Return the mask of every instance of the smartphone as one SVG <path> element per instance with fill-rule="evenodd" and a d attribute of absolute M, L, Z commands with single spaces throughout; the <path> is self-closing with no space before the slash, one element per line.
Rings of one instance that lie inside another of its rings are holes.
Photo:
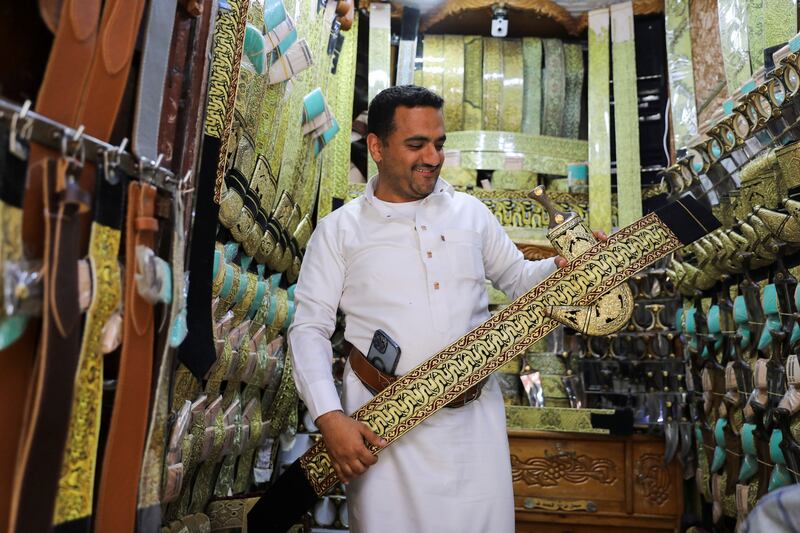
<path fill-rule="evenodd" d="M 374 334 L 370 348 L 366 358 L 375 368 L 387 374 L 394 375 L 399 359 L 401 350 L 398 344 L 387 334 L 379 328 Z"/>

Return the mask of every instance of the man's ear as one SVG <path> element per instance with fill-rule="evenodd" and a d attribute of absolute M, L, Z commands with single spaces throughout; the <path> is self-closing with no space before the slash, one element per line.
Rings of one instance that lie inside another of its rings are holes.
<path fill-rule="evenodd" d="M 383 145 L 381 139 L 377 135 L 373 133 L 369 133 L 366 140 L 367 142 L 367 147 L 371 156 L 376 164 L 381 162 L 382 158 L 382 149 Z"/>

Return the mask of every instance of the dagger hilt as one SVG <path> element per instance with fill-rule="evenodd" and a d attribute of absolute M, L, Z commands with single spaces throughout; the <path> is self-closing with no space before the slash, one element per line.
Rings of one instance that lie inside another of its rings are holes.
<path fill-rule="evenodd" d="M 530 192 L 528 196 L 540 204 L 547 212 L 549 216 L 549 221 L 548 228 L 552 229 L 563 223 L 569 218 L 575 214 L 573 213 L 565 213 L 556 209 L 552 202 L 546 194 L 544 186 L 539 185 Z"/>

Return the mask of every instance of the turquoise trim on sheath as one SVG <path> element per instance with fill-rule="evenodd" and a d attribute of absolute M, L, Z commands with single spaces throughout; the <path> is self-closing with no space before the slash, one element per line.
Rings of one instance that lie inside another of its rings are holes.
<path fill-rule="evenodd" d="M 226 298 L 229 294 L 233 286 L 234 274 L 234 266 L 227 264 L 225 266 L 225 271 L 222 288 L 221 286 L 219 297 L 222 298 Z"/>
<path fill-rule="evenodd" d="M 716 444 L 711 469 L 712 472 L 717 472 L 724 466 L 726 457 L 724 445 L 725 446 L 724 430 L 728 423 L 728 420 L 724 418 L 719 418 L 716 423 L 714 433 Z"/>

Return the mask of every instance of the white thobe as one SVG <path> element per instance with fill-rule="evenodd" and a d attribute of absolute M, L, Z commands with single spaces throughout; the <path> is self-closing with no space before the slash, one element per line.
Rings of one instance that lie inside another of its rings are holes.
<path fill-rule="evenodd" d="M 375 177 L 368 183 L 365 194 L 323 218 L 308 243 L 295 293 L 296 315 L 289 333 L 298 390 L 313 418 L 339 408 L 350 414 L 373 397 L 346 364 L 342 400 L 337 394 L 331 372 L 332 354 L 331 339 L 338 307 L 346 316 L 345 339 L 366 355 L 376 328 L 384 330 L 402 349 L 396 373 L 402 375 L 490 317 L 485 279 L 515 299 L 555 270 L 554 260 L 526 261 L 490 211 L 476 198 L 456 191 L 440 178 L 432 194 L 420 202 L 413 219 L 374 198 Z M 347 488 L 350 528 L 353 533 L 418 532 L 445 533 L 501 533 L 514 531 L 513 494 L 503 400 L 495 378 L 490 378 L 478 400 L 460 408 L 440 410 L 379 454 L 379 461 Z"/>

